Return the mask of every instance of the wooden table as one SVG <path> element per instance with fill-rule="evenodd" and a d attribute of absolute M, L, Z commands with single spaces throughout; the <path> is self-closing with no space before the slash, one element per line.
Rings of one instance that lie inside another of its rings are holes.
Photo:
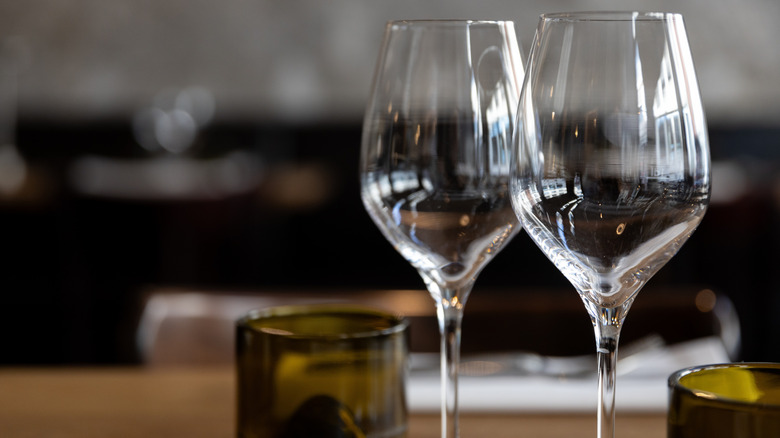
<path fill-rule="evenodd" d="M 232 368 L 121 368 L 0 368 L 0 437 L 9 438 L 31 437 L 82 438 L 100 437 L 125 438 L 234 437 L 234 376 Z M 527 413 L 491 415 L 466 413 L 461 416 L 461 436 L 466 437 L 511 438 L 524 437 L 542 438 L 551 437 L 595 437 L 595 415 Z M 658 414 L 618 414 L 617 435 L 622 438 L 665 438 L 665 416 Z M 439 436 L 439 419 L 437 415 L 413 414 L 410 419 L 410 438 L 435 438 Z"/>

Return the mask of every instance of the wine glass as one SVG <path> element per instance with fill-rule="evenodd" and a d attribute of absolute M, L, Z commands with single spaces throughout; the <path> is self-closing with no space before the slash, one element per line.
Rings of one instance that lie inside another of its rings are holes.
<path fill-rule="evenodd" d="M 600 438 L 614 437 L 614 395 L 616 355 L 621 326 L 638 291 L 682 246 L 702 219 L 710 199 L 710 164 L 706 124 L 683 19 L 679 14 L 663 13 L 608 12 L 541 15 L 530 56 L 526 80 L 522 88 L 513 158 L 512 203 L 527 233 L 578 291 L 591 318 L 597 342 L 599 382 L 598 430 Z"/>
<path fill-rule="evenodd" d="M 461 322 L 465 303 L 480 271 L 521 228 L 509 200 L 510 150 L 523 72 L 520 50 L 512 21 L 433 20 L 429 21 L 394 21 L 387 24 L 375 73 L 372 92 L 364 118 L 360 171 L 362 200 L 371 218 L 398 252 L 417 269 L 436 304 L 441 339 L 442 377 L 442 437 L 458 437 L 457 390 Z"/>

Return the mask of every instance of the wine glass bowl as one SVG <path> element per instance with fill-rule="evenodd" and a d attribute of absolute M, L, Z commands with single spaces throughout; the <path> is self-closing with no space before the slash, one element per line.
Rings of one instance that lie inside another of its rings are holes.
<path fill-rule="evenodd" d="M 509 196 L 511 146 L 523 69 L 513 22 L 450 20 L 389 22 L 386 28 L 364 121 L 360 163 L 361 195 L 365 208 L 382 233 L 406 260 L 417 269 L 436 304 L 442 340 L 442 437 L 457 437 L 457 373 L 462 311 L 473 285 L 482 269 L 520 229 Z"/>
<path fill-rule="evenodd" d="M 615 361 L 620 330 L 636 294 L 649 279 L 675 255 L 703 218 L 709 201 L 710 169 L 706 124 L 682 17 L 674 13 L 609 12 L 542 15 L 531 51 L 526 79 L 522 90 L 513 158 L 512 203 L 528 234 L 578 291 L 594 324 L 599 358 L 599 436 L 613 437 Z"/>

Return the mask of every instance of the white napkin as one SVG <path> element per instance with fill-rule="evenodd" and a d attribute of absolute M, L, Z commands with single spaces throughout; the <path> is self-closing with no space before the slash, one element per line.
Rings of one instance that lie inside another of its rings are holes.
<path fill-rule="evenodd" d="M 597 405 L 597 393 L 596 362 L 594 356 L 592 373 L 581 374 L 574 377 L 560 377 L 517 373 L 481 376 L 464 375 L 459 378 L 459 407 L 462 412 L 595 412 Z M 667 378 L 675 371 L 697 365 L 728 362 L 729 358 L 721 340 L 715 337 L 708 337 L 651 350 L 645 354 L 635 354 L 636 361 L 627 360 L 619 364 L 616 388 L 616 407 L 619 411 L 650 412 L 666 412 L 668 400 Z M 438 372 L 412 370 L 408 384 L 408 398 L 410 410 L 414 412 L 438 412 L 440 408 L 440 378 Z"/>

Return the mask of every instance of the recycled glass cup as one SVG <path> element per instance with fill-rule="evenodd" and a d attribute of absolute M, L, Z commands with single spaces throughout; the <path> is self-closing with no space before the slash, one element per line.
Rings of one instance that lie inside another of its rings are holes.
<path fill-rule="evenodd" d="M 669 379 L 670 404 L 668 414 L 668 438 L 688 438 L 697 437 L 720 438 L 759 438 L 780 437 L 780 364 L 772 363 L 736 363 L 700 366 L 681 370 L 671 375 Z"/>
<path fill-rule="evenodd" d="M 405 384 L 408 371 L 408 322 L 405 318 L 375 309 L 343 304 L 314 304 L 316 305 L 286 306 L 253 311 L 236 323 L 237 411 L 237 437 L 242 438 L 281 438 L 337 436 L 347 438 L 405 438 L 407 431 L 407 410 Z"/>

